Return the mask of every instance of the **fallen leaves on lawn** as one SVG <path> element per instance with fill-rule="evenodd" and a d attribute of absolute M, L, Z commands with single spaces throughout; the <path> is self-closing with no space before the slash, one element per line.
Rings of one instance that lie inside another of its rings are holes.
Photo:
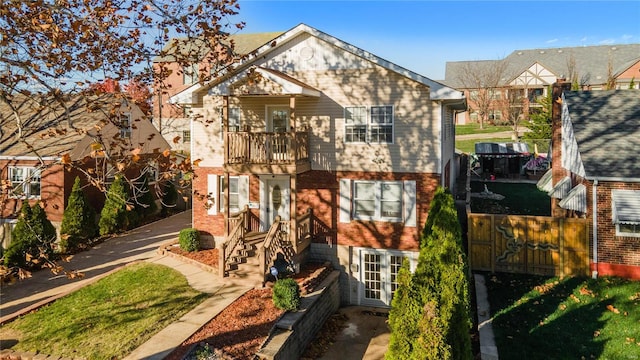
<path fill-rule="evenodd" d="M 612 305 L 608 305 L 606 306 L 607 310 L 608 310 L 616 314 L 619 314 L 620 312 L 619 310 Z"/>

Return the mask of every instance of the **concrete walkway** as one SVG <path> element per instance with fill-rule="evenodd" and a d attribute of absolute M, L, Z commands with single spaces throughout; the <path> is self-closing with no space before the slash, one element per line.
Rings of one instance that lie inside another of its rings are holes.
<path fill-rule="evenodd" d="M 492 327 L 492 320 L 490 316 L 490 310 L 485 282 L 485 276 L 480 274 L 474 274 L 476 297 L 478 322 L 478 326 L 480 341 L 480 351 L 482 360 L 499 360 L 498 353 L 494 338 Z"/>
<path fill-rule="evenodd" d="M 32 277 L 12 285 L 2 286 L 0 293 L 0 322 L 7 321 L 97 281 L 106 276 L 133 262 L 145 261 L 170 267 L 182 273 L 187 279 L 190 286 L 199 291 L 213 295 L 177 321 L 162 330 L 127 356 L 126 359 L 163 359 L 185 340 L 235 300 L 253 287 L 254 283 L 238 278 L 227 278 L 223 280 L 216 274 L 206 271 L 199 267 L 165 255 L 159 255 L 157 250 L 163 245 L 177 240 L 179 231 L 184 228 L 191 227 L 191 212 L 187 211 L 111 238 L 89 250 L 76 255 L 64 267 L 69 270 L 78 270 L 86 275 L 82 280 L 71 280 L 63 276 L 56 276 L 47 270 L 36 271 Z"/>

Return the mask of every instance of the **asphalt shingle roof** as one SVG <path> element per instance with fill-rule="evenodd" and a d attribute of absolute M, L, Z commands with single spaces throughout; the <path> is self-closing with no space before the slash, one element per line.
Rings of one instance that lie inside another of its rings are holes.
<path fill-rule="evenodd" d="M 565 101 L 568 108 L 579 150 L 587 178 L 631 178 L 640 179 L 640 91 L 634 90 L 614 90 L 612 91 L 573 92 L 565 92 Z"/>
<path fill-rule="evenodd" d="M 68 153 L 75 159 L 85 155 L 88 151 L 91 140 L 87 138 L 87 134 L 96 136 L 98 128 L 105 142 L 119 132 L 119 127 L 113 124 L 114 118 L 114 105 L 122 103 L 125 99 L 115 99 L 112 95 L 104 94 L 98 97 L 73 96 L 65 102 L 69 112 L 69 116 L 65 116 L 65 110 L 58 102 L 49 100 L 36 101 L 29 96 L 12 102 L 19 105 L 17 111 L 23 124 L 22 128 L 23 136 L 19 138 L 16 118 L 8 105 L 0 102 L 0 156 L 32 156 L 36 154 L 43 157 L 59 157 Z M 140 120 L 141 114 L 133 116 L 141 111 L 135 106 L 132 110 L 132 146 L 141 147 L 143 153 L 149 153 L 154 149 L 165 150 L 170 146 L 148 120 Z M 79 143 L 84 149 L 78 148 Z"/>
<path fill-rule="evenodd" d="M 246 55 L 279 36 L 284 32 L 265 32 L 263 33 L 257 33 L 237 34 L 231 35 L 226 39 L 228 44 L 233 42 L 234 46 L 234 52 L 239 55 Z M 200 60 L 204 58 L 211 49 L 203 43 L 199 43 L 198 39 L 193 39 L 190 41 L 186 38 L 173 38 L 162 50 L 168 54 L 165 56 L 156 56 L 152 62 L 172 62 L 176 60 L 171 54 L 176 51 L 176 43 L 182 43 L 181 53 L 186 54 L 193 50 L 196 57 Z M 195 47 L 192 50 L 191 46 Z"/>
<path fill-rule="evenodd" d="M 605 83 L 609 73 L 609 62 L 611 61 L 612 71 L 614 75 L 621 73 L 635 63 L 640 60 L 640 44 L 626 44 L 624 45 L 611 45 L 522 50 L 516 50 L 503 59 L 507 64 L 502 83 L 506 84 L 518 76 L 532 65 L 538 63 L 554 73 L 558 77 L 570 77 L 568 65 L 573 58 L 579 79 L 584 81 L 588 85 Z M 460 78 L 464 73 L 464 68 L 470 64 L 478 64 L 487 66 L 503 60 L 483 60 L 479 61 L 459 61 L 446 63 L 445 78 L 444 83 L 455 88 L 465 88 Z"/>

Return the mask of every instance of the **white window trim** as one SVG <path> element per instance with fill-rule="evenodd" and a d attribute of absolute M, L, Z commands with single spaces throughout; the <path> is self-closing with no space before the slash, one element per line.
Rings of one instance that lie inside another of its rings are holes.
<path fill-rule="evenodd" d="M 350 222 L 351 220 L 362 221 L 377 221 L 386 222 L 403 223 L 407 226 L 416 227 L 416 182 L 412 180 L 407 181 L 397 180 L 362 180 L 340 179 L 340 222 Z M 366 183 L 373 183 L 375 194 L 375 214 L 372 216 L 358 216 L 355 212 L 355 187 L 357 182 Z M 401 217 L 395 217 L 383 216 L 381 212 L 382 206 L 382 185 L 386 183 L 400 185 L 401 189 L 400 195 Z"/>
<path fill-rule="evenodd" d="M 348 144 L 361 144 L 384 145 L 395 144 L 395 124 L 396 120 L 395 115 L 396 115 L 395 106 L 387 104 L 388 105 L 348 105 L 343 108 L 343 116 L 344 120 L 343 129 L 343 143 Z M 357 141 L 347 141 L 346 136 L 347 128 L 355 125 L 347 125 L 347 108 L 365 108 L 366 115 L 365 124 L 365 142 Z M 391 107 L 391 124 L 373 124 L 371 112 L 373 108 L 381 108 L 384 107 Z M 391 142 L 375 142 L 371 141 L 371 134 L 372 128 L 378 126 L 391 126 Z"/>
<path fill-rule="evenodd" d="M 132 129 L 131 125 L 132 125 L 131 113 L 122 113 L 121 115 L 120 113 L 119 124 L 120 138 L 123 139 L 130 139 L 131 137 Z M 122 120 L 125 116 L 127 119 L 127 126 L 125 127 L 122 126 Z"/>
<path fill-rule="evenodd" d="M 222 180 L 225 176 L 224 175 L 208 174 L 207 179 L 207 191 L 208 205 L 207 214 L 210 215 L 224 214 L 225 210 L 221 200 L 224 198 L 224 189 L 222 185 Z M 239 198 L 237 211 L 241 211 L 249 202 L 249 176 L 245 175 L 241 175 L 237 176 L 230 176 L 230 178 L 238 178 L 238 196 Z M 230 209 L 230 211 L 233 215 L 236 209 Z"/>
<path fill-rule="evenodd" d="M 632 224 L 635 225 L 637 227 L 638 231 L 639 232 L 632 233 L 626 232 L 622 232 L 620 229 L 620 225 L 622 224 L 616 224 L 616 236 L 625 237 L 631 237 L 640 238 L 640 224 Z"/>
<path fill-rule="evenodd" d="M 11 190 L 10 195 L 11 198 L 26 199 L 40 199 L 42 192 L 42 170 L 32 166 L 8 166 L 8 179 L 13 187 L 13 173 L 14 169 L 24 169 L 26 173 L 25 173 L 23 181 L 18 185 L 21 186 L 23 191 L 22 194 L 15 194 L 14 189 Z M 32 175 L 33 172 L 40 172 L 40 181 L 38 182 L 40 185 L 40 195 L 31 195 L 31 191 L 30 187 Z"/>

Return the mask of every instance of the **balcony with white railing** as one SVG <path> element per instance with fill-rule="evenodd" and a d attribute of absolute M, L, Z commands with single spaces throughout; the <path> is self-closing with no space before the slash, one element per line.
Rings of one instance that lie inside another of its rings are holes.
<path fill-rule="evenodd" d="M 297 174 L 310 170 L 309 131 L 299 131 L 297 132 L 226 132 L 225 137 L 225 170 L 241 173 L 268 174 Z"/>

